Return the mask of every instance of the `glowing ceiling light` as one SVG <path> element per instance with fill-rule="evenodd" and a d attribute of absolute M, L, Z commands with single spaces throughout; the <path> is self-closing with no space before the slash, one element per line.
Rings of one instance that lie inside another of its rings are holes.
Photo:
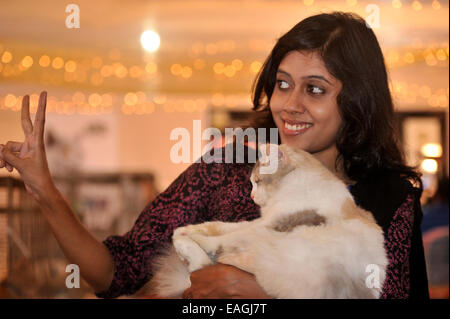
<path fill-rule="evenodd" d="M 22 64 L 23 67 L 28 68 L 32 66 L 33 65 L 33 61 L 32 57 L 28 56 L 25 56 L 22 60 L 21 64 Z"/>
<path fill-rule="evenodd" d="M 40 66 L 44 67 L 48 67 L 49 66 L 51 61 L 49 57 L 47 55 L 43 55 L 43 57 L 42 55 L 39 61 Z"/>
<path fill-rule="evenodd" d="M 402 4 L 400 0 L 393 0 L 392 5 L 394 8 L 398 9 L 402 7 Z"/>
<path fill-rule="evenodd" d="M 151 30 L 147 30 L 142 33 L 142 34 L 140 39 L 142 47 L 147 51 L 151 52 L 155 52 L 159 48 L 160 44 L 160 38 L 158 34 L 155 31 Z"/>
<path fill-rule="evenodd" d="M 423 145 L 421 149 L 422 154 L 427 157 L 441 157 L 442 155 L 442 147 L 440 144 L 434 143 L 430 143 Z"/>
<path fill-rule="evenodd" d="M 424 161 L 423 159 L 421 166 L 424 171 L 430 173 L 435 173 L 437 172 L 438 164 L 436 160 L 432 159 L 425 159 Z"/>
<path fill-rule="evenodd" d="M 418 11 L 420 11 L 422 9 L 422 5 L 419 1 L 415 0 L 412 4 L 413 10 Z"/>
<path fill-rule="evenodd" d="M 432 3 L 432 5 L 433 9 L 437 10 L 441 8 L 441 6 L 439 2 L 440 1 L 434 0 Z"/>
<path fill-rule="evenodd" d="M 6 63 L 4 64 L 11 62 L 12 58 L 12 54 L 8 51 L 4 51 L 3 56 L 2 54 L 1 62 Z"/>

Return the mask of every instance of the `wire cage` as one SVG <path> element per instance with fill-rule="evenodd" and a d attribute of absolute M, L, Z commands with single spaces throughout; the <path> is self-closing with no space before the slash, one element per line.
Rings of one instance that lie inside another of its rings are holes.
<path fill-rule="evenodd" d="M 26 192 L 23 182 L 17 179 L 9 177 L 1 177 L 0 183 L 0 280 L 5 296 L 13 298 L 45 298 L 57 296 L 64 286 L 65 276 L 65 266 L 67 262 L 56 242 L 46 221 L 40 212 L 39 208 L 33 198 Z M 62 281 L 62 285 L 57 284 Z"/>
<path fill-rule="evenodd" d="M 158 191 L 155 185 L 155 180 L 153 174 L 149 173 L 97 173 L 93 174 L 80 174 L 75 176 L 54 178 L 56 186 L 63 194 L 74 210 L 78 217 L 87 228 L 97 239 L 102 240 L 107 236 L 113 234 L 122 235 L 131 228 L 142 209 L 158 195 Z"/>
<path fill-rule="evenodd" d="M 0 298 L 94 298 L 93 290 L 81 279 L 80 288 L 74 289 L 67 288 L 65 283 L 67 277 L 66 266 L 70 264 L 62 252 L 48 224 L 35 201 L 27 192 L 22 181 L 9 177 L 0 177 Z M 77 216 L 91 233 L 101 241 L 111 234 L 122 234 L 129 230 L 142 209 L 159 194 L 154 186 L 153 174 L 144 174 L 91 174 L 60 178 L 55 178 L 55 184 L 72 208 Z"/>

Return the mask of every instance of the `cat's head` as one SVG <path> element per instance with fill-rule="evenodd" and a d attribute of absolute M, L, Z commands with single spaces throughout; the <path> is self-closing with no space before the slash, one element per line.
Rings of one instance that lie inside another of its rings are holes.
<path fill-rule="evenodd" d="M 251 197 L 255 203 L 260 206 L 264 206 L 272 195 L 279 190 L 282 182 L 292 171 L 297 170 L 296 174 L 300 176 L 301 172 L 309 172 L 313 171 L 327 174 L 325 167 L 320 162 L 307 152 L 302 150 L 293 148 L 285 144 L 278 145 L 270 144 L 263 144 L 259 147 L 261 155 L 253 168 L 250 180 L 252 184 L 252 188 Z M 273 169 L 275 165 L 276 169 Z"/>

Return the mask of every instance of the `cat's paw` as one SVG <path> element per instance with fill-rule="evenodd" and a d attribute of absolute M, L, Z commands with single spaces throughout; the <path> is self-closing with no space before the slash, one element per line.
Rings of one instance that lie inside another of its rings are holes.
<path fill-rule="evenodd" d="M 206 253 L 197 243 L 187 236 L 181 237 L 174 237 L 173 244 L 176 251 L 181 260 L 186 263 L 190 273 L 213 263 Z"/>
<path fill-rule="evenodd" d="M 194 225 L 189 225 L 185 226 L 179 227 L 175 229 L 173 234 L 173 238 L 177 238 L 185 236 L 187 236 L 192 233 L 195 233 L 196 231 L 196 226 Z"/>
<path fill-rule="evenodd" d="M 174 238 L 172 239 L 179 238 L 185 236 L 187 236 L 187 231 L 184 229 L 187 227 L 179 227 L 175 229 L 172 236 Z"/>
<path fill-rule="evenodd" d="M 219 243 L 218 245 L 217 237 L 210 236 L 206 236 L 202 234 L 198 233 L 192 233 L 187 236 L 190 238 L 200 246 L 209 256 L 214 255 L 219 248 Z"/>

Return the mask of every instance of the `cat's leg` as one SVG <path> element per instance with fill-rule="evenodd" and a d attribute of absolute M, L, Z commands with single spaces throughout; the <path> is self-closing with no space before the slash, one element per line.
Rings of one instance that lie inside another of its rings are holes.
<path fill-rule="evenodd" d="M 207 236 L 217 236 L 228 233 L 240 230 L 256 222 L 254 221 L 230 222 L 212 221 L 214 222 L 207 222 L 199 224 L 185 226 L 177 228 L 174 232 L 174 236 L 178 236 L 185 235 L 189 236 L 191 234 L 198 233 Z"/>
<path fill-rule="evenodd" d="M 199 233 L 193 233 L 188 236 L 197 243 L 208 255 L 213 261 L 235 266 L 247 272 L 254 273 L 254 259 L 252 254 L 246 249 L 245 238 L 246 231 L 242 230 L 217 236 L 206 236 Z"/>
<path fill-rule="evenodd" d="M 229 251 L 225 253 L 220 254 L 217 258 L 217 262 L 234 266 L 252 274 L 255 274 L 255 264 L 254 255 L 250 252 L 245 250 L 241 250 L 236 247 L 234 251 Z"/>
<path fill-rule="evenodd" d="M 234 223 L 221 222 L 217 221 L 193 225 L 189 225 L 177 228 L 174 232 L 173 237 L 173 242 L 177 252 L 182 259 L 188 264 L 189 271 L 194 271 L 203 267 L 214 263 L 221 249 L 221 241 L 225 235 L 230 234 L 232 239 L 236 237 L 231 234 L 245 230 L 251 225 L 258 223 L 258 219 L 254 221 L 246 221 Z"/>
<path fill-rule="evenodd" d="M 173 245 L 178 255 L 183 262 L 187 264 L 187 267 L 190 273 L 209 265 L 213 264 L 212 260 L 209 258 L 207 254 L 197 243 L 187 236 L 173 236 L 172 241 L 173 241 Z"/>

